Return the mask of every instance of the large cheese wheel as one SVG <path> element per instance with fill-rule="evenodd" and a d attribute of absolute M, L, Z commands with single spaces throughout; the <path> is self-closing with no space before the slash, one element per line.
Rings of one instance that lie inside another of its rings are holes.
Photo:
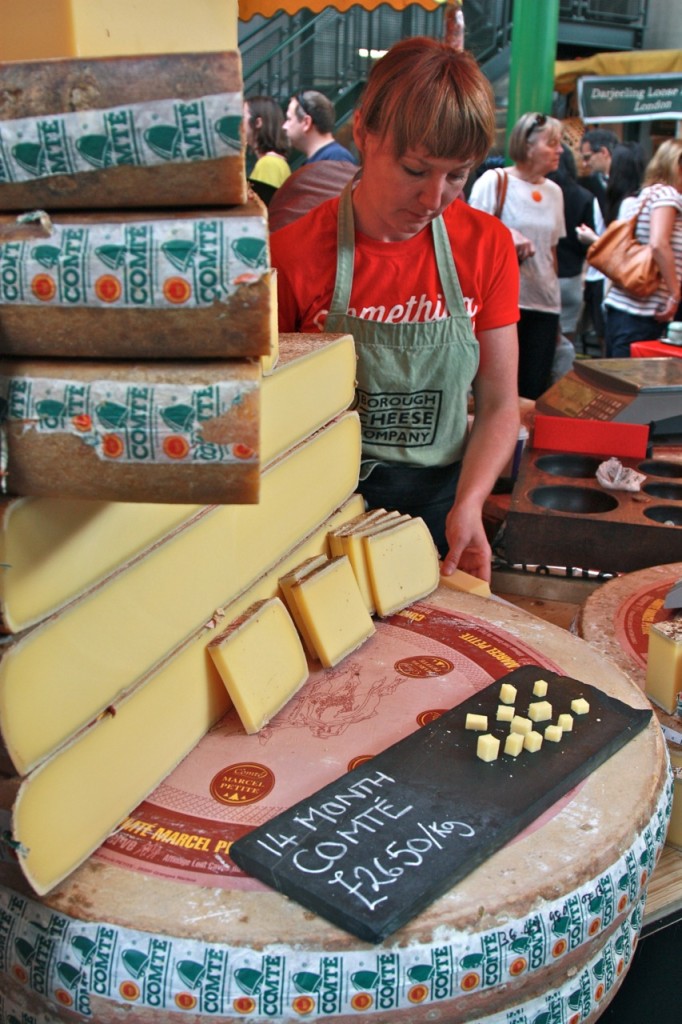
<path fill-rule="evenodd" d="M 641 689 L 645 690 L 649 629 L 652 623 L 668 620 L 673 617 L 673 611 L 664 607 L 665 596 L 682 577 L 682 563 L 676 562 L 657 566 L 616 577 L 601 586 L 588 598 L 581 609 L 575 624 L 576 632 L 600 653 L 611 660 L 630 676 Z M 679 713 L 670 715 L 654 704 L 654 709 L 668 743 L 670 756 L 675 774 L 675 795 L 668 837 L 670 844 L 682 849 L 682 718 Z"/>
<path fill-rule="evenodd" d="M 229 857 L 229 842 L 484 687 L 518 665 L 533 664 L 580 679 L 635 707 L 649 705 L 624 673 L 580 639 L 500 601 L 443 589 L 378 624 L 374 637 L 334 669 L 315 671 L 294 700 L 259 734 L 247 737 L 232 711 L 84 865 L 48 896 L 36 898 L 11 862 L 2 866 L 0 950 L 5 1020 L 29 1011 L 40 1024 L 89 1019 L 99 1022 L 207 1021 L 324 1020 L 345 1024 L 359 1019 L 394 1024 L 433 1021 L 517 1024 L 554 1020 L 575 1023 L 596 1021 L 624 977 L 636 946 L 648 880 L 662 847 L 670 806 L 671 785 L 665 745 L 655 719 L 533 824 L 405 926 L 378 945 L 367 944 L 242 874 Z"/>

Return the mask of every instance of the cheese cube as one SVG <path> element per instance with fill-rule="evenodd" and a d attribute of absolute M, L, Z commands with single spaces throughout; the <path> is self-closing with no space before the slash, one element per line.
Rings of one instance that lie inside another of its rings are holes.
<path fill-rule="evenodd" d="M 497 759 L 499 752 L 500 740 L 488 732 L 478 737 L 477 744 L 477 757 L 486 762 L 491 762 Z"/>
<path fill-rule="evenodd" d="M 533 730 L 524 735 L 523 742 L 524 749 L 532 753 L 536 752 L 541 748 L 543 741 L 543 736 L 538 732 Z"/>
<path fill-rule="evenodd" d="M 332 559 L 292 585 L 290 595 L 302 616 L 317 656 L 324 667 L 332 667 L 358 647 L 375 632 L 374 623 L 367 609 L 348 558 L 343 556 Z"/>
<path fill-rule="evenodd" d="M 502 703 L 510 705 L 514 704 L 518 690 L 511 684 L 507 683 L 503 683 L 500 688 L 499 698 Z"/>
<path fill-rule="evenodd" d="M 524 736 L 519 733 L 509 733 L 505 739 L 504 752 L 514 757 L 518 756 L 522 751 L 524 744 Z"/>
<path fill-rule="evenodd" d="M 561 727 L 555 724 L 546 725 L 544 732 L 544 739 L 550 742 L 558 742 L 561 740 L 563 733 Z"/>
<path fill-rule="evenodd" d="M 257 733 L 288 701 L 308 679 L 308 665 L 301 641 L 293 621 L 282 601 L 277 597 L 256 602 L 208 644 L 208 651 L 248 734 Z"/>
<path fill-rule="evenodd" d="M 510 731 L 514 733 L 518 733 L 525 735 L 532 731 L 532 724 L 531 720 L 522 716 L 515 715 L 510 724 Z"/>
<path fill-rule="evenodd" d="M 557 723 L 563 732 L 569 732 L 573 730 L 573 716 L 568 713 L 563 713 L 558 716 Z"/>
<path fill-rule="evenodd" d="M 468 713 L 466 717 L 465 728 L 469 730 L 485 731 L 488 727 L 488 720 L 486 715 Z"/>
<path fill-rule="evenodd" d="M 571 709 L 574 714 L 581 715 L 588 714 L 590 707 L 588 701 L 581 697 L 579 698 L 575 698 L 571 703 Z"/>
<path fill-rule="evenodd" d="M 669 714 L 673 714 L 676 710 L 678 702 L 678 695 L 682 689 L 682 619 L 673 619 L 653 623 L 649 629 L 647 666 L 645 685 L 645 691 L 650 700 Z"/>
<path fill-rule="evenodd" d="M 548 684 L 546 680 L 542 679 L 539 679 L 534 682 L 533 689 L 533 695 L 540 697 L 545 697 L 548 691 Z"/>
<path fill-rule="evenodd" d="M 552 705 L 546 701 L 538 701 L 530 704 L 528 712 L 528 717 L 534 722 L 538 722 L 550 720 L 552 717 Z"/>
<path fill-rule="evenodd" d="M 496 720 L 504 722 L 511 722 L 515 714 L 515 710 L 513 706 L 501 704 L 497 706 Z"/>

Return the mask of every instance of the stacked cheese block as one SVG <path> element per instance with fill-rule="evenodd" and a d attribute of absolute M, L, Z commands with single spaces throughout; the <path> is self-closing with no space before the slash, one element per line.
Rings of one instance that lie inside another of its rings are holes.
<path fill-rule="evenodd" d="M 276 594 L 278 578 L 302 558 L 327 551 L 327 530 L 362 511 L 357 486 L 360 452 L 359 418 L 349 411 L 355 380 L 355 351 L 350 336 L 282 337 L 276 335 L 264 209 L 246 195 L 241 123 L 242 91 L 235 2 L 205 0 L 191 14 L 178 2 L 56 3 L 10 5 L 0 51 L 0 204 L 3 210 L 0 237 L 0 336 L 3 354 L 3 479 L 10 494 L 2 506 L 0 603 L 6 633 L 0 664 L 0 727 L 12 768 L 21 780 L 14 808 L 13 834 L 25 873 L 38 892 L 45 892 L 80 863 L 227 710 L 230 700 L 205 650 L 214 631 L 256 599 Z M 69 773 L 93 780 L 82 823 L 67 831 L 60 825 L 71 816 Z M 129 778 L 114 770 L 139 743 L 144 761 Z M 31 18 L 46 31 L 44 52 L 27 24 Z"/>
<path fill-rule="evenodd" d="M 236 0 L 205 0 L 194 13 L 179 3 L 88 3 L 81 0 L 36 3 L 5 6 L 0 53 L 0 293 L 0 398 L 2 405 L 2 483 L 6 494 L 171 502 L 256 502 L 259 494 L 259 406 L 262 375 L 276 360 L 277 337 L 265 207 L 247 196 L 242 128 L 243 87 L 237 36 Z"/>

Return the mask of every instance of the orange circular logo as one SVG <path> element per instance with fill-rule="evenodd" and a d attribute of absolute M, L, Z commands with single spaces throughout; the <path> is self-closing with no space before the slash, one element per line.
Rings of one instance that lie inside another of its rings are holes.
<path fill-rule="evenodd" d="M 409 989 L 407 993 L 408 1002 L 409 1001 L 414 1004 L 421 1003 L 427 998 L 429 990 L 426 985 L 418 984 Z"/>
<path fill-rule="evenodd" d="M 28 980 L 28 973 L 22 965 L 15 964 L 12 969 L 15 976 L 20 983 L 25 984 Z"/>
<path fill-rule="evenodd" d="M 347 767 L 347 771 L 351 771 L 355 768 L 371 760 L 374 755 L 367 754 L 363 755 L 359 755 L 355 757 L 348 763 Z"/>
<path fill-rule="evenodd" d="M 588 930 L 588 935 L 592 936 L 596 935 L 599 931 L 601 927 L 601 918 L 594 918 L 590 923 Z"/>
<path fill-rule="evenodd" d="M 166 300 L 174 304 L 182 304 L 186 302 L 190 299 L 192 292 L 191 286 L 186 279 L 178 277 L 171 277 L 166 280 L 163 285 L 163 294 Z"/>
<path fill-rule="evenodd" d="M 57 291 L 55 282 L 51 275 L 41 273 L 32 278 L 31 287 L 32 291 L 35 297 L 41 301 L 51 301 L 55 296 Z"/>
<path fill-rule="evenodd" d="M 303 1015 L 309 1014 L 315 1008 L 315 1001 L 309 995 L 302 995 L 295 998 L 292 1003 L 292 1007 L 298 1014 Z"/>
<path fill-rule="evenodd" d="M 244 762 L 231 765 L 217 773 L 210 782 L 210 793 L 218 802 L 229 805 L 241 805 L 259 801 L 269 794 L 275 785 L 275 777 L 271 770 L 265 766 L 254 762 Z"/>
<path fill-rule="evenodd" d="M 162 447 L 165 454 L 170 458 L 178 460 L 185 458 L 190 451 L 190 447 L 186 439 L 179 435 L 170 435 L 164 439 Z"/>
<path fill-rule="evenodd" d="M 395 670 L 405 676 L 415 678 L 428 678 L 448 674 L 454 669 L 454 664 L 447 659 L 436 656 L 418 655 L 412 657 L 401 659 L 394 664 Z"/>
<path fill-rule="evenodd" d="M 605 992 L 605 987 L 603 983 L 599 983 L 596 988 L 594 993 L 595 999 L 598 1003 L 603 997 Z"/>
<path fill-rule="evenodd" d="M 510 975 L 516 977 L 523 973 L 527 967 L 527 960 L 523 957 L 518 957 L 510 964 L 509 971 Z"/>
<path fill-rule="evenodd" d="M 101 276 L 96 281 L 94 287 L 96 296 L 103 302 L 111 303 L 115 302 L 120 298 L 122 291 L 120 281 L 113 275 L 106 274 Z"/>
<path fill-rule="evenodd" d="M 119 987 L 119 992 L 123 999 L 131 1002 L 137 1000 L 140 996 L 140 988 L 133 981 L 127 980 L 121 983 Z"/>
<path fill-rule="evenodd" d="M 351 1005 L 354 1010 L 363 1011 L 368 1010 L 373 1004 L 373 998 L 369 993 L 361 992 L 354 995 L 351 1000 Z"/>
<path fill-rule="evenodd" d="M 623 894 L 619 899 L 617 907 L 619 912 L 621 912 L 626 908 L 628 901 L 627 895 Z"/>
<path fill-rule="evenodd" d="M 253 1012 L 256 1006 L 255 1002 L 252 998 L 244 996 L 238 998 L 233 1001 L 233 1007 L 235 1011 L 241 1014 L 247 1014 Z"/>
<path fill-rule="evenodd" d="M 417 724 L 422 727 L 439 718 L 445 713 L 446 709 L 429 709 L 419 713 L 416 718 Z"/>
<path fill-rule="evenodd" d="M 83 414 L 72 417 L 72 423 L 75 429 L 81 432 L 86 432 L 90 430 L 92 426 L 92 421 L 90 416 L 86 414 Z"/>
<path fill-rule="evenodd" d="M 566 952 L 568 944 L 566 939 L 562 938 L 557 941 L 552 948 L 552 956 L 556 958 L 562 955 Z"/>
<path fill-rule="evenodd" d="M 179 1008 L 183 1010 L 190 1010 L 195 1008 L 198 1001 L 196 997 L 187 992 L 181 992 L 176 994 L 174 1001 Z"/>
<path fill-rule="evenodd" d="M 102 436 L 102 449 L 103 453 L 106 457 L 114 459 L 120 457 L 124 451 L 124 444 L 122 438 L 116 434 L 106 434 Z"/>
<path fill-rule="evenodd" d="M 236 443 L 232 445 L 232 452 L 235 458 L 244 459 L 252 458 L 255 454 L 254 449 L 249 446 L 242 443 Z"/>
<path fill-rule="evenodd" d="M 460 988 L 464 991 L 471 991 L 478 987 L 480 983 L 480 975 L 476 972 L 469 972 L 463 976 L 460 983 Z"/>

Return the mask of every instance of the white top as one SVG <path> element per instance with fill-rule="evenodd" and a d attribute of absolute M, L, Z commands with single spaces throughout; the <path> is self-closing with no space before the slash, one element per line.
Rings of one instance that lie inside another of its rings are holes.
<path fill-rule="evenodd" d="M 672 186 L 658 183 L 641 189 L 639 196 L 631 196 L 624 199 L 619 210 L 619 219 L 626 219 L 633 216 L 643 202 L 642 210 L 637 222 L 636 231 L 636 238 L 643 243 L 648 242 L 650 235 L 651 208 L 673 206 L 677 212 L 671 238 L 671 245 L 674 253 L 677 275 L 682 278 L 682 195 Z M 609 290 L 605 305 L 639 316 L 651 316 L 665 309 L 670 294 L 664 283 L 649 297 L 641 298 L 624 291 L 613 284 Z"/>
<path fill-rule="evenodd" d="M 507 172 L 508 186 L 501 217 L 503 223 L 520 231 L 534 243 L 536 254 L 520 263 L 520 307 L 544 312 L 559 313 L 561 308 L 560 286 L 554 263 L 553 250 L 561 237 L 566 236 L 563 194 L 559 185 L 546 178 L 539 184 L 527 182 Z M 486 172 L 474 182 L 469 199 L 470 206 L 493 214 L 497 204 L 497 175 L 494 169 Z"/>

